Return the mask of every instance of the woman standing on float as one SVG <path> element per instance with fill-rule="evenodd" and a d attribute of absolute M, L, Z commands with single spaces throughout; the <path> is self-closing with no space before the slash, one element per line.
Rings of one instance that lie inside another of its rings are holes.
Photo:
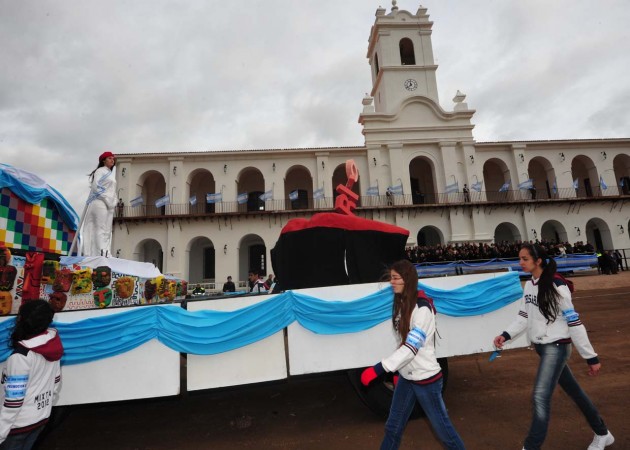
<path fill-rule="evenodd" d="M 105 152 L 99 156 L 99 163 L 96 169 L 89 175 L 91 188 L 87 202 L 87 207 L 81 232 L 81 240 L 82 254 L 86 256 L 109 256 L 111 252 L 111 239 L 114 210 L 117 203 L 116 182 L 113 170 L 115 163 L 115 155 L 110 152 Z"/>
<path fill-rule="evenodd" d="M 581 357 L 586 360 L 589 376 L 597 376 L 601 367 L 598 357 L 589 341 L 586 330 L 572 304 L 571 292 L 563 278 L 556 276 L 556 263 L 541 246 L 533 244 L 524 244 L 519 253 L 519 264 L 524 272 L 531 273 L 532 277 L 525 285 L 522 304 L 516 319 L 501 335 L 495 337 L 494 344 L 497 349 L 502 349 L 505 342 L 526 332 L 540 359 L 533 391 L 533 416 L 529 432 L 525 440 L 524 450 L 539 450 L 546 437 L 549 424 L 551 397 L 558 383 L 580 409 L 595 434 L 594 438 L 587 450 L 602 450 L 613 443 L 614 439 L 594 405 L 578 384 L 568 365 L 572 344 L 576 347 Z M 574 448 L 573 442 L 568 441 L 567 446 Z M 569 433 L 567 440 L 572 439 L 573 434 Z"/>
<path fill-rule="evenodd" d="M 399 449 L 403 432 L 416 402 L 420 404 L 438 437 L 447 449 L 461 450 L 465 448 L 463 442 L 451 423 L 442 398 L 442 390 L 443 384 L 441 368 L 435 356 L 434 334 L 436 330 L 435 309 L 431 300 L 418 292 L 418 276 L 415 266 L 405 259 L 392 264 L 390 270 L 390 283 L 394 291 L 393 306 L 393 324 L 402 344 L 396 351 L 376 365 L 365 369 L 361 377 L 361 382 L 366 386 L 386 372 L 398 372 L 400 375 L 396 383 L 390 412 L 385 427 L 385 434 L 380 449 Z"/>

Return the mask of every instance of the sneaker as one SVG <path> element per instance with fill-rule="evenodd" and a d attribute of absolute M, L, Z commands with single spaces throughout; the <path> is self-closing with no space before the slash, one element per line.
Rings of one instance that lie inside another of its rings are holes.
<path fill-rule="evenodd" d="M 606 435 L 595 435 L 593 441 L 589 446 L 587 450 L 604 450 L 604 448 L 614 443 L 614 438 L 612 434 L 608 431 Z"/>

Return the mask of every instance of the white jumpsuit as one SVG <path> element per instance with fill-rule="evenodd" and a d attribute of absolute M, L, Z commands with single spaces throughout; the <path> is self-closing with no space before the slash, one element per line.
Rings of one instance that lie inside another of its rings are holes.
<path fill-rule="evenodd" d="M 94 175 L 91 185 L 91 191 L 88 200 L 88 204 L 81 235 L 81 240 L 82 254 L 86 256 L 111 256 L 111 246 L 112 226 L 114 210 L 117 203 L 116 182 L 113 172 L 104 166 L 97 169 Z"/>

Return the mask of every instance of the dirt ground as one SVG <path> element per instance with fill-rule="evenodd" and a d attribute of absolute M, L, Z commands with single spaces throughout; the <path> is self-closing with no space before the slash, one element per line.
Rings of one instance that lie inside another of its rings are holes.
<path fill-rule="evenodd" d="M 354 393 L 345 373 L 337 372 L 323 375 L 293 378 L 286 381 L 188 394 L 170 398 L 70 407 L 61 410 L 55 424 L 38 445 L 38 450 L 71 449 L 217 449 L 377 449 L 383 434 L 383 421 L 368 410 Z M 530 394 L 538 358 L 531 349 L 508 350 L 492 363 L 488 362 L 488 353 L 449 359 L 449 377 L 445 400 L 450 414 L 468 449 L 520 449 L 530 421 Z M 630 422 L 626 416 L 630 394 L 630 355 L 626 343 L 630 330 L 630 271 L 615 275 L 589 275 L 573 277 L 576 287 L 574 304 L 588 330 L 590 338 L 603 364 L 599 377 L 587 377 L 587 366 L 574 350 L 570 365 L 577 379 L 599 409 L 617 441 L 610 449 L 630 449 Z M 551 425 L 545 448 L 557 450 L 586 449 L 593 435 L 580 413 L 563 392 L 559 390 L 554 394 Z M 403 439 L 402 449 L 441 449 L 424 418 L 410 421 Z"/>

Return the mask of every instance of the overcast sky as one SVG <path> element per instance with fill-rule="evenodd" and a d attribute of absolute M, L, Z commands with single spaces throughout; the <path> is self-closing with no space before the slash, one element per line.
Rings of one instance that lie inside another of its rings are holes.
<path fill-rule="evenodd" d="M 0 161 L 36 173 L 67 197 L 80 215 L 88 191 L 86 175 L 95 168 L 99 154 L 105 150 L 122 153 L 205 151 L 209 150 L 364 145 L 358 118 L 362 98 L 372 87 L 366 51 L 369 33 L 378 5 L 391 9 L 391 2 L 384 0 L 246 0 L 240 1 L 176 0 L 0 0 Z M 630 137 L 630 3 L 626 0 L 575 1 L 563 0 L 424 0 L 434 26 L 432 36 L 441 106 L 450 112 L 455 91 L 466 93 L 469 107 L 475 109 L 473 134 L 477 141 Z M 399 0 L 398 6 L 415 14 L 420 2 Z"/>

